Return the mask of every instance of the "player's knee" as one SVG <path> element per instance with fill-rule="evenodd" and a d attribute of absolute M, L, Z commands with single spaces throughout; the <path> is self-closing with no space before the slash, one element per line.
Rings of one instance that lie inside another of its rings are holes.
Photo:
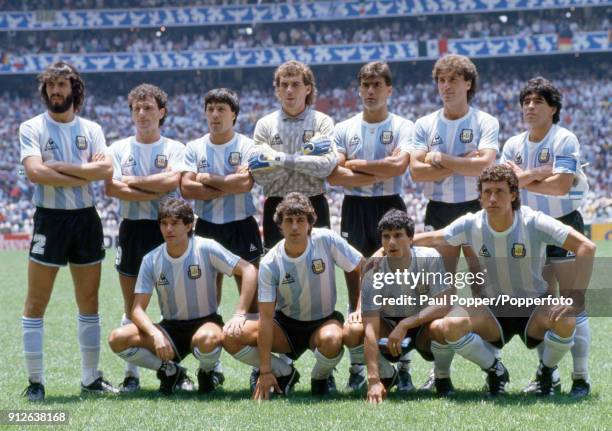
<path fill-rule="evenodd" d="M 364 331 L 363 324 L 351 324 L 343 326 L 343 344 L 350 348 L 355 347 L 363 343 Z"/>
<path fill-rule="evenodd" d="M 213 350 L 221 344 L 223 340 L 223 333 L 219 331 L 220 332 L 207 332 L 209 331 L 196 335 L 192 341 L 193 345 L 198 347 L 200 351 L 205 352 L 209 352 Z"/>
<path fill-rule="evenodd" d="M 438 342 L 444 342 L 445 338 L 444 319 L 438 319 L 431 322 L 428 326 L 426 330 L 429 338 Z"/>
<path fill-rule="evenodd" d="M 445 340 L 456 340 L 462 337 L 467 334 L 470 330 L 470 323 L 468 317 L 448 317 L 448 316 L 444 318 L 440 328 L 442 329 Z"/>
<path fill-rule="evenodd" d="M 117 328 L 112 331 L 109 337 L 108 342 L 111 349 L 115 354 L 124 350 L 128 347 L 127 344 L 127 338 L 123 334 L 121 328 Z"/>
<path fill-rule="evenodd" d="M 324 328 L 319 335 L 318 340 L 319 341 L 317 347 L 320 352 L 327 356 L 336 354 L 341 350 L 343 343 L 343 336 L 342 332 L 339 328 L 334 327 L 330 328 Z"/>
<path fill-rule="evenodd" d="M 574 333 L 576 325 L 576 318 L 572 316 L 565 316 L 552 323 L 551 328 L 556 334 L 562 337 L 570 337 Z"/>

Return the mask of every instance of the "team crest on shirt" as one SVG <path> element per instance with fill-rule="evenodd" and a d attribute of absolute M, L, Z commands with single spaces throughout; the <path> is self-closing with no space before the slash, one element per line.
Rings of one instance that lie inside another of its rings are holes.
<path fill-rule="evenodd" d="M 50 138 L 46 144 L 45 143 L 44 151 L 51 151 L 56 150 L 58 149 L 58 145 Z"/>
<path fill-rule="evenodd" d="M 196 265 L 190 265 L 188 268 L 188 277 L 191 279 L 196 279 L 200 278 L 202 274 L 201 269 L 199 265 L 195 264 Z"/>
<path fill-rule="evenodd" d="M 166 168 L 168 164 L 168 160 L 166 155 L 161 154 L 157 154 L 159 155 L 156 155 L 155 161 L 154 163 L 156 168 L 162 169 Z"/>
<path fill-rule="evenodd" d="M 473 130 L 471 129 L 462 129 L 461 133 L 460 134 L 460 141 L 465 144 L 470 143 L 472 142 L 473 138 Z"/>
<path fill-rule="evenodd" d="M 304 132 L 302 138 L 303 143 L 306 143 L 310 141 L 313 137 L 315 133 L 314 134 L 314 130 L 304 130 Z"/>
<path fill-rule="evenodd" d="M 517 258 L 524 258 L 526 255 L 526 248 L 524 244 L 520 243 L 513 243 L 512 247 L 511 252 L 512 257 Z"/>
<path fill-rule="evenodd" d="M 169 282 L 166 277 L 164 273 L 162 272 L 160 275 L 158 280 L 156 284 L 159 288 L 161 286 L 165 286 L 169 285 Z"/>
<path fill-rule="evenodd" d="M 382 144 L 387 145 L 393 142 L 393 135 L 392 131 L 383 131 L 380 138 Z"/>
<path fill-rule="evenodd" d="M 281 284 L 285 285 L 290 284 L 296 282 L 290 273 L 286 273 L 281 283 Z"/>
<path fill-rule="evenodd" d="M 479 251 L 479 256 L 484 257 L 491 257 L 491 255 L 486 246 L 484 243 Z"/>
<path fill-rule="evenodd" d="M 439 134 L 437 132 L 431 142 L 431 146 L 437 146 L 442 144 L 442 140 Z"/>
<path fill-rule="evenodd" d="M 86 150 L 88 146 L 86 137 L 81 135 L 77 135 L 79 136 L 76 136 L 75 141 L 76 147 L 80 150 Z"/>
<path fill-rule="evenodd" d="M 241 153 L 239 152 L 230 152 L 228 159 L 229 164 L 232 166 L 236 166 L 240 164 L 241 162 Z"/>
<path fill-rule="evenodd" d="M 325 264 L 322 259 L 316 259 L 312 261 L 312 266 L 311 266 L 313 273 L 318 274 L 322 274 L 325 270 Z"/>
<path fill-rule="evenodd" d="M 550 152 L 549 148 L 544 148 L 539 152 L 538 157 L 538 162 L 543 163 L 547 163 L 550 159 Z"/>
<path fill-rule="evenodd" d="M 133 156 L 131 155 L 129 155 L 127 159 L 123 162 L 121 166 L 127 168 L 127 167 L 131 167 L 136 165 L 136 162 Z"/>
<path fill-rule="evenodd" d="M 359 146 L 361 143 L 360 137 L 358 135 L 354 135 L 349 141 L 349 145 L 348 143 L 349 148 L 353 148 Z"/>
<path fill-rule="evenodd" d="M 279 134 L 275 134 L 272 138 L 271 143 L 271 145 L 276 146 L 282 145 L 282 141 Z"/>
<path fill-rule="evenodd" d="M 516 154 L 515 158 L 515 162 L 517 165 L 521 165 L 523 162 L 522 155 L 520 154 Z"/>

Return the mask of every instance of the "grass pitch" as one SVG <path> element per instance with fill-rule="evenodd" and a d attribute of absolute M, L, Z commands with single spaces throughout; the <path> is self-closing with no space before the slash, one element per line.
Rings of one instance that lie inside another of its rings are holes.
<path fill-rule="evenodd" d="M 612 333 L 612 317 L 590 318 L 592 331 L 591 374 L 593 385 L 592 395 L 585 400 L 575 401 L 564 395 L 551 399 L 540 399 L 521 395 L 520 390 L 533 376 L 537 363 L 536 353 L 526 349 L 517 337 L 503 350 L 503 359 L 511 374 L 510 394 L 495 400 L 485 400 L 481 392 L 485 376 L 476 366 L 459 357 L 453 362 L 453 381 L 458 391 L 454 399 L 440 399 L 424 394 L 400 396 L 394 392 L 382 406 L 369 406 L 360 397 L 341 394 L 322 401 L 310 397 L 309 381 L 313 358 L 307 351 L 296 364 L 303 377 L 291 397 L 258 404 L 249 399 L 248 383 L 249 369 L 224 353 L 222 359 L 226 380 L 222 389 L 212 396 L 203 397 L 196 394 L 178 394 L 166 399 L 157 394 L 158 381 L 151 370 L 141 370 L 142 391 L 131 396 L 96 398 L 81 398 L 79 389 L 80 363 L 76 330 L 77 311 L 69 271 L 60 270 L 45 320 L 46 403 L 34 406 L 20 396 L 27 382 L 23 361 L 20 321 L 26 289 L 26 252 L 2 252 L 0 256 L 0 290 L 2 294 L 0 322 L 4 329 L 0 334 L 0 360 L 3 365 L 0 369 L 0 409 L 25 409 L 64 410 L 70 413 L 70 429 L 291 429 L 499 429 L 608 429 L 612 427 L 612 363 L 607 335 Z M 104 339 L 119 322 L 122 314 L 122 301 L 116 273 L 113 267 L 113 252 L 109 252 L 104 262 L 100 302 Z M 103 344 L 101 367 L 110 382 L 117 384 L 123 379 L 124 363 Z M 236 298 L 235 281 L 226 279 L 221 312 L 226 318 L 231 316 Z M 431 366 L 415 354 L 413 358 L 413 379 L 418 387 L 425 379 Z M 560 365 L 564 394 L 570 389 L 571 359 L 568 355 Z M 348 376 L 348 353 L 336 372 L 337 387 L 342 388 Z M 343 277 L 338 272 L 339 302 L 337 310 L 345 310 L 346 294 Z M 612 242 L 599 242 L 598 256 L 612 256 Z M 190 356 L 184 363 L 194 379 L 197 362 Z M 154 298 L 150 310 L 152 316 L 159 315 Z M 595 282 L 604 283 L 603 275 L 594 274 Z"/>

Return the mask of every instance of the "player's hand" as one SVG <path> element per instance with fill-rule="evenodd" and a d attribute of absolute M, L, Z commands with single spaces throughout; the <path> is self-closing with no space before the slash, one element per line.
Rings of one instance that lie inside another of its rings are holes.
<path fill-rule="evenodd" d="M 386 389 L 385 389 L 383 384 L 379 380 L 369 385 L 367 395 L 367 401 L 368 403 L 377 405 L 382 403 L 386 397 L 387 393 Z"/>
<path fill-rule="evenodd" d="M 538 181 L 541 181 L 547 178 L 553 174 L 552 169 L 552 165 L 545 165 L 534 169 L 533 171 L 536 175 Z"/>
<path fill-rule="evenodd" d="M 63 163 L 63 162 L 58 161 L 52 159 L 45 161 L 43 164 L 47 167 L 48 167 L 57 171 L 59 171 L 59 169 Z"/>
<path fill-rule="evenodd" d="M 480 152 L 477 150 L 473 150 L 469 152 L 462 155 L 463 158 L 473 158 L 478 157 L 480 156 Z"/>
<path fill-rule="evenodd" d="M 388 342 L 387 347 L 392 356 L 397 357 L 401 356 L 402 347 L 401 349 L 401 343 L 404 339 L 406 337 L 407 329 L 404 328 L 403 325 L 398 324 L 391 332 L 388 336 Z"/>
<path fill-rule="evenodd" d="M 105 159 L 105 153 L 101 152 L 100 152 L 93 154 L 91 161 L 94 162 L 103 162 Z"/>
<path fill-rule="evenodd" d="M 271 391 L 273 390 L 277 393 L 281 393 L 280 388 L 276 379 L 272 372 L 267 372 L 260 375 L 257 381 L 254 394 L 252 399 L 259 400 L 269 400 Z"/>
<path fill-rule="evenodd" d="M 249 170 L 248 166 L 244 165 L 239 165 L 236 170 L 236 173 L 239 174 L 245 174 L 249 172 Z"/>
<path fill-rule="evenodd" d="M 511 169 L 516 175 L 518 175 L 523 172 L 523 169 L 512 161 L 509 160 L 505 162 L 505 165 Z"/>
<path fill-rule="evenodd" d="M 153 340 L 155 352 L 156 356 L 163 361 L 168 361 L 173 359 L 174 355 L 173 349 L 171 344 L 169 341 L 161 331 L 157 331 L 153 336 Z"/>
<path fill-rule="evenodd" d="M 361 324 L 362 322 L 361 310 L 357 310 L 348 314 L 347 323 L 350 324 Z"/>
<path fill-rule="evenodd" d="M 425 163 L 427 163 L 431 165 L 436 168 L 442 168 L 442 153 L 438 151 L 432 151 L 427 153 L 425 159 Z"/>
<path fill-rule="evenodd" d="M 332 146 L 331 139 L 326 136 L 319 135 L 313 137 L 307 142 L 303 144 L 301 150 L 304 155 L 318 156 L 330 153 L 332 150 Z"/>
<path fill-rule="evenodd" d="M 232 337 L 239 337 L 242 333 L 243 328 L 246 322 L 246 316 L 243 314 L 236 314 L 224 325 L 223 330 L 224 333 Z"/>
<path fill-rule="evenodd" d="M 211 176 L 209 173 L 198 173 L 196 176 L 196 182 L 198 182 L 202 184 L 208 184 L 206 183 L 210 180 Z"/>
<path fill-rule="evenodd" d="M 550 307 L 548 313 L 550 321 L 556 322 L 560 320 L 564 317 L 576 316 L 580 312 L 574 306 L 566 305 L 556 305 Z"/>

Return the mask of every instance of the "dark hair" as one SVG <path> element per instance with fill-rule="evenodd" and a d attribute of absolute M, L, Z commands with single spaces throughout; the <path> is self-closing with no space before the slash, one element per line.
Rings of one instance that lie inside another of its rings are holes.
<path fill-rule="evenodd" d="M 314 75 L 309 66 L 295 60 L 290 60 L 280 65 L 275 71 L 273 85 L 277 90 L 280 85 L 280 81 L 282 77 L 289 76 L 301 76 L 303 80 L 303 85 L 310 85 L 312 90 L 306 97 L 305 102 L 307 106 L 313 105 L 316 98 L 317 92 Z"/>
<path fill-rule="evenodd" d="M 378 77 L 384 78 L 385 83 L 388 87 L 392 85 L 392 77 L 390 69 L 387 63 L 379 61 L 373 61 L 362 66 L 357 76 L 359 84 L 365 79 L 370 79 Z"/>
<path fill-rule="evenodd" d="M 490 182 L 506 182 L 508 185 L 511 193 L 515 193 L 516 197 L 512 204 L 512 211 L 519 209 L 521 205 L 519 189 L 519 181 L 513 170 L 504 165 L 494 165 L 484 170 L 478 178 L 477 188 L 479 193 L 479 199 L 482 192 L 482 184 Z"/>
<path fill-rule="evenodd" d="M 179 219 L 186 225 L 194 223 L 194 214 L 192 209 L 188 202 L 184 200 L 176 198 L 165 198 L 160 202 L 159 207 L 157 220 L 159 225 L 164 218 L 172 218 Z M 189 232 L 189 236 L 193 235 L 193 230 Z"/>
<path fill-rule="evenodd" d="M 168 107 L 167 109 L 168 98 L 167 94 L 160 88 L 151 84 L 144 83 L 139 85 L 131 90 L 128 95 L 128 103 L 131 112 L 133 108 L 133 104 L 137 101 L 143 100 L 149 97 L 154 98 L 157 104 L 158 109 L 165 109 L 164 116 L 159 121 L 159 126 L 162 126 L 168 114 Z"/>
<path fill-rule="evenodd" d="M 392 209 L 387 211 L 380 220 L 377 227 L 379 238 L 382 238 L 383 231 L 399 230 L 404 229 L 408 237 L 411 238 L 414 236 L 415 228 L 415 223 L 413 219 L 409 217 L 407 212 L 396 209 Z"/>
<path fill-rule="evenodd" d="M 545 99 L 548 105 L 557 109 L 553 116 L 552 120 L 554 124 L 558 123 L 560 119 L 560 113 L 562 106 L 562 96 L 558 89 L 548 80 L 540 76 L 538 76 L 529 80 L 520 93 L 519 99 L 521 107 L 522 107 L 526 97 L 531 94 L 535 94 Z"/>
<path fill-rule="evenodd" d="M 291 192 L 283 198 L 281 202 L 277 207 L 274 214 L 274 222 L 279 226 L 282 224 L 284 215 L 306 215 L 308 222 L 312 227 L 316 221 L 317 217 L 316 213 L 308 197 L 301 193 L 295 192 Z"/>
<path fill-rule="evenodd" d="M 475 64 L 466 56 L 454 54 L 448 54 L 437 60 L 432 71 L 432 75 L 436 83 L 440 74 L 448 72 L 463 77 L 464 80 L 472 82 L 467 94 L 467 101 L 470 102 L 477 90 L 478 84 L 478 73 Z"/>
<path fill-rule="evenodd" d="M 38 75 L 39 87 L 39 92 L 43 100 L 48 107 L 50 103 L 49 98 L 46 90 L 48 82 L 60 78 L 65 78 L 69 80 L 71 84 L 71 89 L 72 105 L 75 112 L 78 112 L 81 108 L 84 102 L 85 94 L 85 86 L 84 82 L 76 68 L 70 64 L 62 61 L 58 61 L 47 67 L 43 72 Z"/>
<path fill-rule="evenodd" d="M 212 103 L 220 103 L 229 105 L 230 109 L 235 115 L 233 123 L 235 125 L 237 120 L 240 109 L 239 100 L 237 93 L 229 89 L 225 88 L 218 88 L 211 90 L 205 95 L 204 102 L 204 107 L 206 111 L 208 105 Z"/>

